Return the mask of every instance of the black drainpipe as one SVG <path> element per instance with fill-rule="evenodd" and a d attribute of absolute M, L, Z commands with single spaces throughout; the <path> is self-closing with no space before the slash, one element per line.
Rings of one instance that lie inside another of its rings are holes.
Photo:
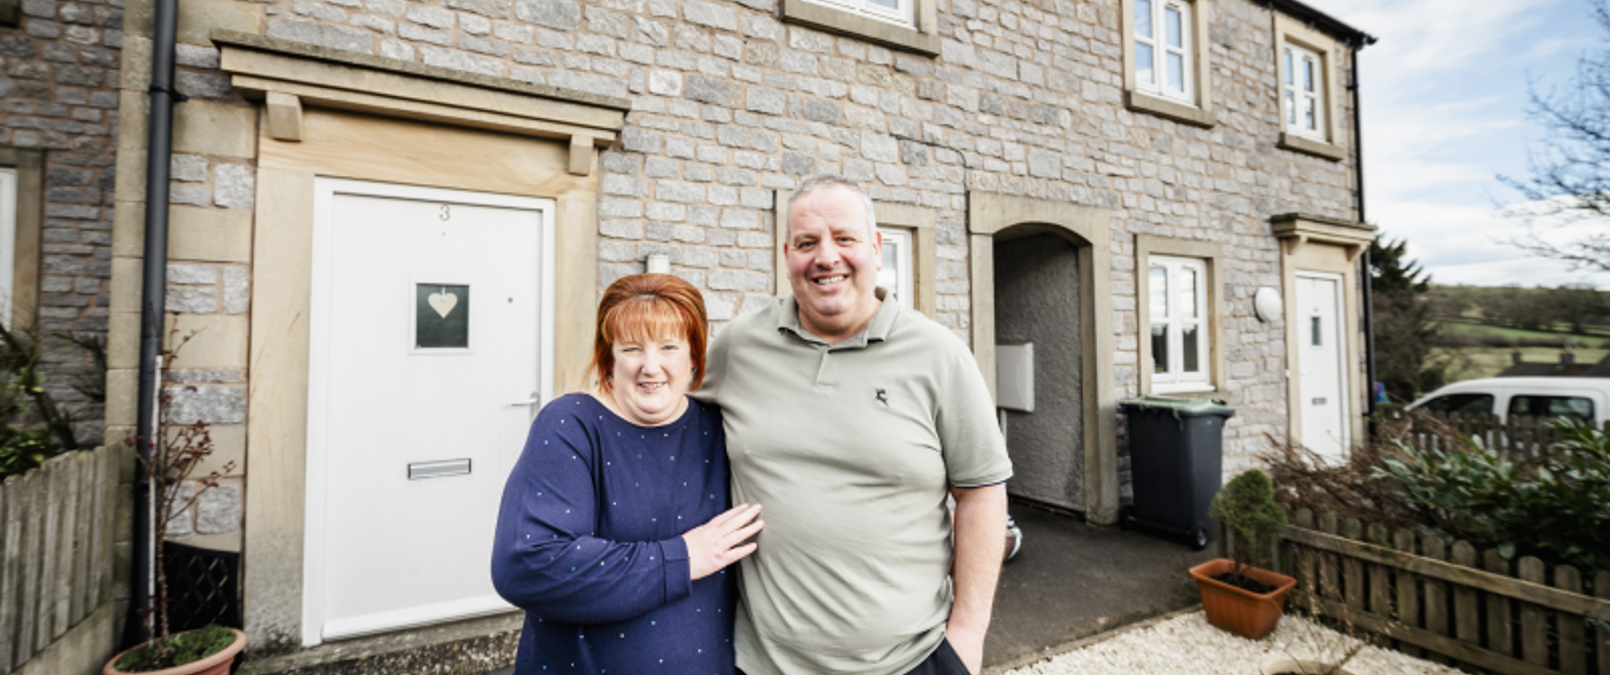
<path fill-rule="evenodd" d="M 149 107 L 146 205 L 144 231 L 141 338 L 137 402 L 137 451 L 147 458 L 160 446 L 157 403 L 158 378 L 164 327 L 173 102 L 187 100 L 174 89 L 177 0 L 155 0 Z M 124 642 L 128 646 L 149 639 L 143 622 L 151 604 L 151 543 L 150 484 L 143 465 L 137 462 L 134 490 L 134 515 L 130 610 Z"/>
<path fill-rule="evenodd" d="M 1367 247 L 1360 258 L 1363 302 L 1363 320 L 1366 336 L 1367 408 L 1369 416 L 1369 434 L 1372 439 L 1375 431 L 1374 415 L 1376 411 L 1376 398 L 1374 394 L 1374 385 L 1377 377 L 1375 357 L 1375 344 L 1373 330 L 1373 298 L 1370 255 Z M 1353 116 L 1358 221 L 1366 224 L 1364 171 L 1360 96 L 1360 83 L 1358 53 L 1364 44 L 1356 44 L 1351 51 Z"/>

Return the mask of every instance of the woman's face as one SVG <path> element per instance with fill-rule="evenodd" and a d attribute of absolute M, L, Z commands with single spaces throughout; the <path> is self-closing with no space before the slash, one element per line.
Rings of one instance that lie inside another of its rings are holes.
<path fill-rule="evenodd" d="M 693 372 L 693 361 L 688 342 L 684 337 L 662 336 L 651 340 L 615 342 L 611 347 L 614 359 L 614 366 L 611 373 L 612 387 L 611 396 L 619 413 L 629 421 L 642 426 L 656 426 L 673 421 L 685 410 L 687 393 Z"/>

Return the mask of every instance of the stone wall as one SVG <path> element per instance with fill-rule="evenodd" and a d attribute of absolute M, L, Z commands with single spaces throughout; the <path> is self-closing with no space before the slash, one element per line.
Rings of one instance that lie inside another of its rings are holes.
<path fill-rule="evenodd" d="M 1111 210 L 1114 314 L 1097 320 L 1114 330 L 1117 395 L 1137 395 L 1139 351 L 1133 234 L 1220 241 L 1226 252 L 1219 291 L 1225 295 L 1229 403 L 1239 410 L 1226 433 L 1227 471 L 1247 464 L 1267 433 L 1285 434 L 1284 325 L 1256 321 L 1249 300 L 1258 286 L 1281 286 L 1279 250 L 1268 220 L 1274 214 L 1298 211 L 1351 220 L 1357 215 L 1352 159 L 1336 162 L 1276 147 L 1279 125 L 1271 9 L 1247 0 L 1211 0 L 1212 96 L 1219 123 L 1209 129 L 1189 126 L 1124 107 L 1119 0 L 937 1 L 941 55 L 925 57 L 781 22 L 775 0 L 289 0 L 249 3 L 238 0 L 192 0 L 225 20 L 219 26 L 338 49 L 632 99 L 633 109 L 619 143 L 601 158 L 603 197 L 598 204 L 600 284 L 640 270 L 647 254 L 668 253 L 674 271 L 703 289 L 717 325 L 773 294 L 774 191 L 793 188 L 810 173 L 837 171 L 867 184 L 875 198 L 936 211 L 938 320 L 965 341 L 970 317 L 966 208 L 969 191 L 1000 192 Z M 202 218 L 226 219 L 250 206 L 251 155 L 248 149 L 178 149 L 173 196 Z M 176 282 L 170 298 L 194 316 L 229 323 L 231 282 L 250 258 L 175 259 L 188 283 Z M 182 105 L 179 110 L 251 111 L 215 69 L 217 53 L 200 34 L 181 29 L 181 85 L 206 100 Z M 1350 100 L 1331 106 L 1350 130 Z M 243 379 L 242 360 L 217 365 Z M 1349 80 L 1345 59 L 1333 71 Z"/>
<path fill-rule="evenodd" d="M 38 266 L 38 289 L 17 288 L 19 304 L 34 304 L 35 328 L 46 337 L 41 367 L 49 394 L 74 416 L 80 442 L 92 446 L 101 441 L 102 405 L 77 391 L 73 383 L 99 376 L 89 353 L 60 337 L 65 333 L 102 338 L 107 334 L 113 184 L 115 180 L 115 131 L 118 121 L 119 50 L 122 42 L 123 11 L 119 0 L 23 0 L 19 26 L 0 28 L 0 104 L 0 147 L 43 153 L 42 207 L 37 215 L 40 242 L 38 259 L 16 259 L 17 266 Z M 31 216 L 19 213 L 19 222 Z"/>

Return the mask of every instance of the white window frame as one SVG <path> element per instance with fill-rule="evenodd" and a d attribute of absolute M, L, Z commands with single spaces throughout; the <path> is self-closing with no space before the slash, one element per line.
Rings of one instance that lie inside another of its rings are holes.
<path fill-rule="evenodd" d="M 894 269 L 890 270 L 886 264 L 879 274 L 879 285 L 891 291 L 899 305 L 908 309 L 914 309 L 915 288 L 913 281 L 913 238 L 910 231 L 902 228 L 878 227 L 877 231 L 882 235 L 882 245 L 886 252 L 892 243 L 895 247 Z M 885 283 L 889 276 L 893 276 L 893 285 Z"/>
<path fill-rule="evenodd" d="M 915 28 L 915 0 L 894 0 L 896 7 L 892 9 L 876 3 L 872 0 L 803 0 L 805 1 L 908 28 Z"/>
<path fill-rule="evenodd" d="M 1286 41 L 1280 55 L 1281 71 L 1281 106 L 1285 129 L 1290 133 L 1322 142 L 1327 140 L 1326 94 L 1325 60 L 1320 52 Z M 1304 90 L 1302 79 L 1299 75 L 1306 68 L 1308 89 Z M 1305 104 L 1312 104 L 1313 120 L 1307 119 Z"/>
<path fill-rule="evenodd" d="M 0 324 L 8 329 L 12 328 L 14 306 L 13 295 L 15 291 L 14 284 L 16 249 L 16 225 L 18 169 L 4 166 L 0 171 Z"/>
<path fill-rule="evenodd" d="M 1145 298 L 1145 309 L 1148 313 L 1151 328 L 1146 335 L 1146 354 L 1151 355 L 1152 332 L 1162 325 L 1167 339 L 1167 371 L 1157 371 L 1155 360 L 1152 365 L 1151 382 L 1154 393 L 1171 393 L 1212 390 L 1211 355 L 1212 328 L 1209 313 L 1209 285 L 1207 261 L 1199 258 L 1151 255 L 1145 273 L 1149 277 L 1153 268 L 1164 269 L 1168 282 L 1163 292 L 1167 301 L 1166 312 L 1160 316 L 1154 313 L 1152 297 Z M 1183 372 L 1184 358 L 1183 329 L 1188 324 L 1195 324 L 1197 337 L 1196 356 L 1198 371 Z M 1194 303 L 1195 317 L 1186 317 L 1182 311 L 1183 284 L 1187 271 L 1195 273 Z M 1149 280 L 1148 295 L 1153 297 L 1160 291 Z"/>
<path fill-rule="evenodd" d="M 1135 88 L 1140 91 L 1191 105 L 1195 104 L 1195 85 L 1196 69 L 1193 40 L 1194 36 L 1193 4 L 1186 0 L 1134 0 L 1134 16 L 1131 17 L 1134 47 Z M 1166 44 L 1165 19 L 1170 8 L 1178 12 L 1180 44 L 1176 47 Z M 1177 55 L 1181 61 L 1181 89 L 1174 89 L 1165 84 L 1169 55 Z M 1152 54 L 1151 81 L 1143 79 L 1140 63 L 1142 50 L 1149 50 Z M 1150 35 L 1142 35 L 1142 24 L 1138 19 L 1143 7 L 1150 7 L 1149 20 L 1145 27 L 1150 29 Z"/>

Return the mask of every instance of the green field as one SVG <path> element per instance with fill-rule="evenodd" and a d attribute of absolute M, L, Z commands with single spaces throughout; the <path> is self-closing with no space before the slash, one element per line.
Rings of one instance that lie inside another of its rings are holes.
<path fill-rule="evenodd" d="M 1610 348 L 1610 338 L 1602 337 L 1577 335 L 1561 332 L 1553 332 L 1537 331 L 1444 319 L 1441 323 L 1441 330 L 1446 334 L 1475 340 L 1487 336 L 1496 336 L 1509 340 L 1544 340 L 1564 346 L 1568 341 L 1574 348 L 1601 349 Z"/>

